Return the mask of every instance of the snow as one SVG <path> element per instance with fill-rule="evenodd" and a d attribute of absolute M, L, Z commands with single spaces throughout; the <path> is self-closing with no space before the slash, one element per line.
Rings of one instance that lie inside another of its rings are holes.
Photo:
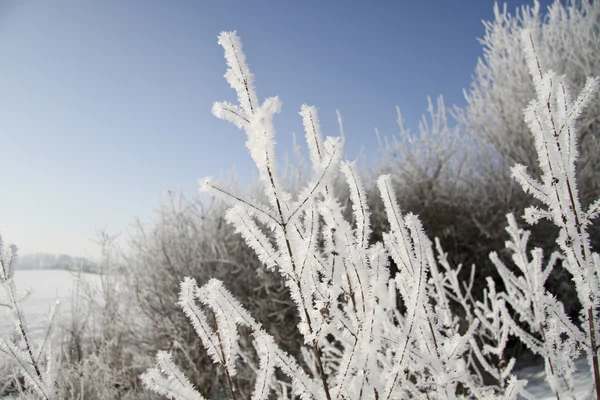
<path fill-rule="evenodd" d="M 543 366 L 530 366 L 517 371 L 516 374 L 520 379 L 528 379 L 528 384 L 525 389 L 531 394 L 532 398 L 543 400 L 548 399 L 556 399 L 545 379 L 546 374 Z M 579 400 L 595 398 L 592 373 L 585 358 L 581 358 L 575 363 L 577 370 L 573 378 L 575 398 Z M 523 397 L 518 398 L 523 399 Z"/>
<path fill-rule="evenodd" d="M 48 317 L 50 308 L 59 298 L 61 305 L 59 316 L 59 321 L 66 322 L 71 315 L 73 294 L 76 292 L 77 274 L 69 271 L 61 270 L 15 270 L 14 277 L 18 295 L 21 296 L 30 289 L 34 292 L 21 304 L 29 332 L 33 338 L 39 338 L 43 336 L 48 326 Z M 5 333 L 13 329 L 13 321 L 5 310 L 0 309 L 0 332 Z M 99 284 L 101 276 L 93 274 L 82 274 L 83 279 L 92 284 Z"/>
<path fill-rule="evenodd" d="M 54 336 L 58 340 L 62 340 L 59 336 L 62 331 L 61 326 L 67 326 L 73 316 L 81 316 L 83 312 L 81 297 L 78 296 L 84 285 L 91 289 L 100 288 L 100 276 L 93 274 L 78 274 L 63 270 L 52 270 L 18 270 L 14 272 L 15 293 L 19 299 L 24 299 L 17 304 L 29 337 L 35 348 L 47 334 L 51 316 L 51 308 L 60 299 L 60 306 L 52 327 Z M 14 320 L 7 307 L 0 307 L 0 334 L 9 340 L 19 337 Z M 15 361 L 4 354 L 0 354 L 0 388 L 5 382 L 6 375 Z M 5 301 L 1 296 L 0 302 Z M 43 383 L 37 382 L 38 387 Z"/>

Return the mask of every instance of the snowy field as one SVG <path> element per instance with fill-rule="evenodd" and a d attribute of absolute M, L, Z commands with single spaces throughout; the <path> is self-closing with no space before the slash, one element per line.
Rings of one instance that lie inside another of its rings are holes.
<path fill-rule="evenodd" d="M 538 399 L 556 399 L 545 380 L 545 374 L 543 366 L 531 366 L 523 369 L 517 372 L 518 377 L 522 379 L 527 379 L 529 383 L 526 388 L 533 398 Z M 593 386 L 593 375 L 584 357 L 576 363 L 577 367 L 577 373 L 574 378 L 576 400 L 595 399 L 595 392 Z"/>
<path fill-rule="evenodd" d="M 48 328 L 50 307 L 59 299 L 60 303 L 60 309 L 55 322 L 55 332 L 59 334 L 61 325 L 69 322 L 78 304 L 75 300 L 78 288 L 83 287 L 77 284 L 79 279 L 76 273 L 63 270 L 16 270 L 15 279 L 18 297 L 22 297 L 28 290 L 32 290 L 31 294 L 21 305 L 21 310 L 25 320 L 27 328 L 34 342 L 44 337 Z M 5 309 L 0 308 L 0 334 L 17 335 L 14 322 Z M 98 288 L 100 283 L 100 275 L 90 274 L 80 274 L 83 284 Z M 3 359 L 4 355 L 0 355 L 0 375 L 6 373 L 11 364 L 10 360 Z M 0 387 L 5 383 L 4 376 L 0 376 Z M 4 293 L 0 293 L 0 301 L 4 301 Z"/>
<path fill-rule="evenodd" d="M 44 335 L 47 328 L 50 307 L 59 299 L 61 304 L 57 322 L 62 323 L 67 322 L 72 314 L 73 298 L 76 293 L 78 274 L 63 270 L 17 270 L 15 274 L 15 282 L 19 296 L 24 295 L 28 289 L 32 289 L 34 293 L 22 303 L 22 309 L 28 329 L 34 338 L 38 339 Z M 5 310 L 0 310 L 0 332 L 4 334 L 9 333 L 14 330 L 14 323 Z M 98 285 L 100 280 L 98 275 L 90 274 L 82 274 L 81 278 L 91 285 Z"/>

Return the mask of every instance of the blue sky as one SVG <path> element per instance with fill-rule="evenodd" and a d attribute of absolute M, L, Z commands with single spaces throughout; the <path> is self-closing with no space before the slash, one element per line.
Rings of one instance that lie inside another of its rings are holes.
<path fill-rule="evenodd" d="M 223 54 L 216 42 L 220 31 L 236 29 L 243 41 L 249 64 L 255 75 L 260 98 L 279 94 L 284 110 L 276 119 L 278 150 L 291 152 L 292 132 L 303 133 L 298 111 L 302 103 L 318 106 L 326 135 L 337 135 L 336 108 L 342 113 L 347 139 L 347 156 L 354 159 L 362 149 L 367 158 L 376 155 L 375 126 L 386 136 L 397 133 L 395 105 L 399 105 L 409 126 L 415 126 L 426 107 L 427 96 L 445 95 L 447 105 L 463 105 L 462 89 L 468 87 L 481 47 L 475 38 L 484 36 L 482 21 L 493 17 L 493 0 L 377 1 L 235 1 L 219 2 L 183 0 L 53 0 L 13 1 L 0 3 L 0 167 L 2 183 L 0 198 L 0 231 L 7 242 L 18 244 L 23 253 L 38 251 L 95 256 L 98 248 L 91 242 L 96 228 L 125 233 L 135 216 L 149 222 L 168 189 L 194 194 L 197 180 L 205 176 L 223 177 L 234 165 L 243 179 L 250 179 L 252 169 L 241 130 L 210 115 L 213 101 L 234 100 L 236 96 L 222 77 L 226 69 Z M 530 1 L 508 1 L 511 10 Z"/>

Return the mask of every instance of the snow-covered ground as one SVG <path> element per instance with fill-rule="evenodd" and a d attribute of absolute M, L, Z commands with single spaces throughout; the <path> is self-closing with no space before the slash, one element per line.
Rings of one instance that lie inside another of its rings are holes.
<path fill-rule="evenodd" d="M 48 320 L 50 307 L 58 298 L 60 302 L 59 322 L 68 321 L 71 313 L 78 275 L 75 273 L 63 270 L 17 270 L 14 277 L 18 295 L 22 297 L 28 289 L 32 289 L 34 293 L 22 303 L 22 309 L 28 329 L 34 338 L 42 338 L 48 326 Z M 0 333 L 8 333 L 14 329 L 14 323 L 5 310 L 0 309 Z M 82 274 L 82 279 L 91 284 L 97 284 L 100 276 L 92 274 Z"/>
<path fill-rule="evenodd" d="M 27 325 L 27 329 L 31 334 L 31 338 L 35 341 L 45 336 L 48 328 L 50 307 L 59 299 L 60 307 L 55 323 L 57 328 L 69 322 L 75 310 L 74 306 L 82 304 L 75 301 L 78 288 L 83 287 L 77 284 L 81 278 L 84 285 L 91 285 L 91 287 L 99 287 L 100 277 L 94 274 L 82 274 L 79 278 L 78 274 L 64 270 L 17 270 L 14 277 L 18 296 L 22 297 L 30 288 L 32 293 L 21 305 L 21 311 Z M 5 309 L 0 306 L 0 334 L 16 335 L 15 325 L 13 320 Z M 2 379 L 10 368 L 10 360 L 4 359 L 0 356 L 0 389 L 6 381 Z M 4 293 L 0 290 L 0 302 L 4 301 Z M 54 331 L 60 333 L 60 328 Z"/>
<path fill-rule="evenodd" d="M 518 377 L 524 379 L 528 379 L 528 384 L 526 388 L 531 395 L 536 399 L 540 399 L 544 400 L 549 399 L 556 399 L 545 380 L 545 374 L 543 365 L 541 366 L 533 366 L 524 368 L 517 372 Z M 574 385 L 575 395 L 577 400 L 591 399 L 595 399 L 595 392 L 593 386 L 593 374 L 589 367 L 585 358 L 583 358 L 577 361 L 577 372 L 574 378 Z M 561 400 L 565 397 L 561 395 Z"/>

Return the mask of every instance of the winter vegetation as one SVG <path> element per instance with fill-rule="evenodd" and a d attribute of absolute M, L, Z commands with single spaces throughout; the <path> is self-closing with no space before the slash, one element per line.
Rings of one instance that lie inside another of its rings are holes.
<path fill-rule="evenodd" d="M 294 151 L 298 163 L 277 166 L 274 117 L 282 108 L 278 96 L 260 100 L 238 35 L 224 31 L 219 37 L 228 67 L 225 78 L 237 95 L 237 103 L 216 102 L 212 113 L 244 130 L 249 153 L 258 171 L 258 190 L 244 190 L 206 178 L 200 181 L 200 190 L 213 196 L 212 202 L 192 200 L 173 194 L 151 227 L 139 223 L 126 254 L 115 247 L 112 238 L 105 235 L 99 285 L 81 286 L 80 305 L 51 349 L 51 328 L 33 338 L 25 322 L 21 296 L 14 283 L 15 247 L 2 248 L 0 279 L 5 296 L 0 305 L 8 310 L 17 329 L 0 332 L 0 352 L 16 366 L 16 378 L 1 390 L 35 398 L 304 399 L 435 399 L 600 398 L 599 342 L 600 261 L 597 217 L 600 210 L 600 170 L 598 160 L 600 58 L 600 7 L 595 1 L 554 2 L 543 19 L 538 2 L 511 15 L 496 5 L 494 21 L 485 23 L 484 54 L 475 71 L 465 107 L 447 110 L 442 97 L 431 102 L 416 134 L 407 129 L 398 108 L 399 135 L 387 137 L 377 132 L 381 150 L 378 162 L 368 171 L 343 158 L 343 137 L 323 137 L 316 107 L 301 107 L 308 158 L 306 163 L 299 145 Z M 519 369 L 526 364 L 542 365 L 546 391 L 543 395 L 535 376 Z M 459 122 L 451 125 L 448 113 Z"/>
<path fill-rule="evenodd" d="M 49 322 L 48 317 L 50 308 L 60 299 L 60 312 L 55 312 L 53 320 L 53 330 L 57 337 L 68 334 L 76 326 L 92 323 L 89 319 L 85 320 L 84 315 L 88 310 L 83 308 L 85 303 L 80 295 L 84 292 L 84 286 L 99 288 L 99 275 L 75 273 L 62 270 L 23 270 L 15 269 L 12 277 L 13 283 L 17 290 L 18 297 L 22 297 L 23 293 L 29 293 L 28 298 L 19 304 L 19 312 L 27 329 L 28 338 L 36 345 L 48 335 Z M 11 357 L 0 357 L 0 393 L 5 394 L 10 391 L 18 392 L 22 387 L 16 384 L 19 380 L 19 370 L 14 367 L 18 366 Z M 14 322 L 9 309 L 3 306 L 0 310 L 0 333 L 9 333 L 14 330 Z M 60 353 L 62 344 L 56 341 L 56 336 L 51 343 L 55 353 Z"/>
<path fill-rule="evenodd" d="M 43 333 L 42 338 L 38 345 L 32 336 L 32 330 L 28 328 L 23 312 L 23 303 L 32 293 L 27 291 L 23 296 L 17 292 L 14 277 L 14 266 L 17 256 L 17 248 L 13 245 L 5 249 L 0 237 L 0 280 L 4 294 L 4 300 L 0 305 L 8 310 L 16 326 L 16 338 L 5 334 L 0 335 L 0 351 L 10 359 L 15 361 L 21 376 L 24 380 L 24 385 L 41 399 L 49 399 L 54 398 L 56 380 L 54 374 L 51 346 L 52 329 L 59 301 L 54 304 L 50 309 L 47 327 Z"/>
<path fill-rule="evenodd" d="M 591 252 L 587 227 L 597 214 L 600 200 L 585 210 L 581 206 L 575 178 L 575 161 L 578 155 L 575 120 L 590 102 L 598 81 L 590 78 L 578 98 L 572 100 L 564 78 L 542 67 L 532 32 L 523 28 L 521 38 L 537 97 L 527 108 L 524 116 L 534 137 L 542 176 L 541 181 L 529 175 L 524 165 L 515 164 L 511 175 L 544 206 L 527 208 L 525 218 L 530 225 L 545 217 L 559 227 L 558 249 L 545 264 L 541 248 L 527 252 L 528 233 L 519 229 L 512 214 L 508 215 L 510 241 L 506 245 L 519 272 L 517 276 L 493 253 L 489 256 L 499 271 L 506 290 L 500 293 L 490 278 L 484 302 L 473 302 L 453 274 L 453 270 L 438 243 L 436 260 L 432 242 L 428 239 L 417 216 L 400 210 L 390 177 L 383 174 L 377 182 L 390 228 L 379 242 L 371 242 L 370 215 L 364 185 L 353 163 L 341 161 L 341 140 L 322 137 L 315 107 L 303 106 L 301 112 L 314 176 L 296 196 L 285 191 L 279 182 L 275 164 L 273 116 L 281 109 L 278 98 L 268 98 L 260 105 L 238 36 L 234 33 L 222 33 L 219 38 L 229 67 L 225 77 L 237 94 L 239 104 L 216 103 L 212 113 L 237 125 L 246 132 L 248 149 L 258 169 L 267 203 L 241 198 L 205 178 L 200 189 L 232 203 L 225 216 L 255 252 L 262 263 L 282 276 L 296 305 L 305 346 L 311 350 L 308 374 L 277 343 L 232 295 L 221 280 L 211 279 L 200 288 L 192 277 L 183 279 L 178 303 L 191 322 L 211 358 L 224 369 L 233 399 L 237 396 L 232 381 L 241 351 L 237 326 L 249 328 L 260 364 L 252 399 L 266 398 L 274 391 L 278 398 L 408 398 L 417 397 L 454 398 L 465 395 L 480 398 L 514 398 L 525 393 L 525 383 L 511 374 L 515 359 L 491 366 L 491 356 L 502 359 L 508 335 L 518 336 L 531 350 L 544 358 L 548 382 L 558 398 L 563 392 L 573 397 L 574 360 L 585 350 L 599 382 L 596 338 L 599 255 Z M 157 366 L 141 376 L 146 386 L 170 398 L 203 398 L 174 363 L 168 351 L 157 354 Z M 560 256 L 563 266 L 572 274 L 583 310 L 581 328 L 572 323 L 560 302 L 545 290 L 545 281 Z M 348 184 L 352 206 L 352 222 L 347 221 L 338 198 L 331 191 L 338 168 Z M 449 303 L 455 299 L 465 307 L 468 325 L 461 331 L 460 318 L 453 314 Z M 478 344 L 476 331 L 483 331 L 492 343 Z M 494 376 L 496 385 L 484 385 L 482 371 Z M 391 257 L 398 269 L 392 278 L 388 266 Z M 396 305 L 398 296 L 405 310 L 401 313 Z M 276 368 L 289 380 L 275 377 Z M 528 324 L 528 333 L 519 324 Z"/>

